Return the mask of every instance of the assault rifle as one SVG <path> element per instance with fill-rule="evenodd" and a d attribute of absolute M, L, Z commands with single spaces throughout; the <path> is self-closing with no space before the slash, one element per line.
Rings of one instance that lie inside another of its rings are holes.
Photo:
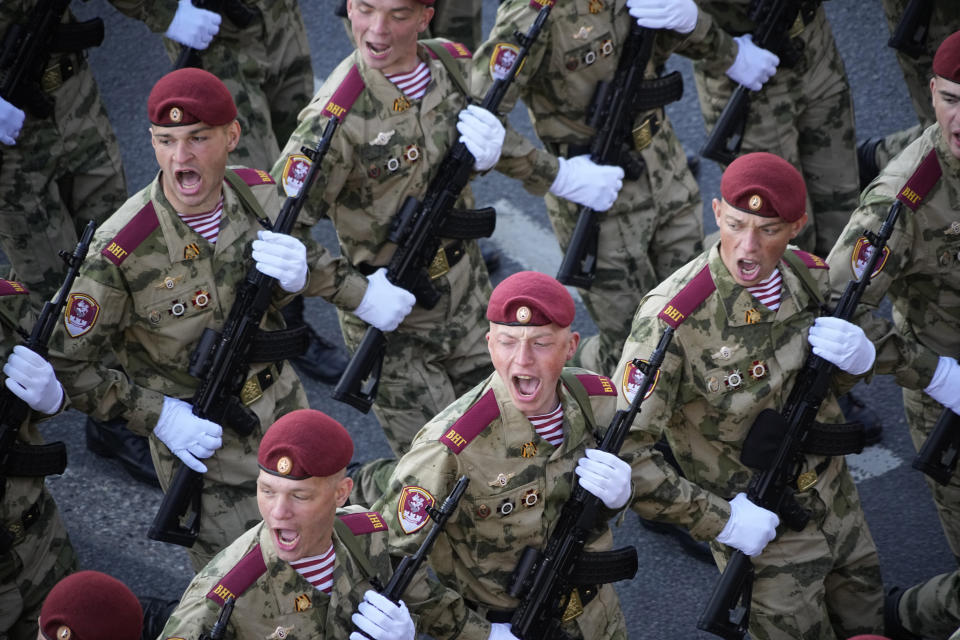
<path fill-rule="evenodd" d="M 62 473 L 66 466 L 66 449 L 62 441 L 40 445 L 29 445 L 17 442 L 18 431 L 30 413 L 30 406 L 4 386 L 0 390 L 0 501 L 5 493 L 5 478 L 11 476 L 39 477 Z M 72 254 L 63 251 L 59 252 L 67 267 L 67 274 L 54 300 L 45 302 L 29 336 L 23 345 L 45 358 L 47 352 L 47 344 L 56 324 L 62 316 L 68 295 L 77 276 L 80 266 L 85 258 L 94 233 L 95 223 L 90 220 Z M 4 545 L 3 535 L 10 535 L 4 530 L 0 535 L 0 556 Z"/>
<path fill-rule="evenodd" d="M 385 588 L 376 577 L 371 579 L 374 588 L 392 602 L 398 604 L 408 586 L 427 557 L 436 539 L 443 530 L 447 522 L 457 508 L 458 504 L 470 481 L 465 475 L 460 477 L 453 489 L 438 509 L 427 507 L 427 512 L 430 518 L 434 523 L 418 550 L 411 556 L 404 557 L 397 566 Z M 361 635 L 367 636 L 360 631 Z"/>
<path fill-rule="evenodd" d="M 934 0 L 911 0 L 905 8 L 902 16 L 888 42 L 888 46 L 898 50 L 915 59 L 926 53 L 926 46 L 934 5 Z"/>
<path fill-rule="evenodd" d="M 784 524 L 796 531 L 802 531 L 808 522 L 811 515 L 797 502 L 792 485 L 795 479 L 799 489 L 804 490 L 806 472 L 798 475 L 816 428 L 826 426 L 815 424 L 816 416 L 829 391 L 836 366 L 810 352 L 792 388 L 782 412 L 767 408 L 758 415 L 746 440 L 759 443 L 757 447 L 748 446 L 745 440 L 741 457 L 744 462 L 757 470 L 750 479 L 746 493 L 751 502 L 778 514 Z M 746 632 L 749 621 L 754 570 L 748 556 L 736 549 L 727 564 L 696 627 L 729 640 L 739 640 Z M 850 320 L 874 272 L 882 265 L 883 254 L 903 204 L 896 199 L 878 233 L 865 232 L 864 236 L 872 248 L 862 276 L 849 281 L 834 310 L 833 317 Z M 859 439 L 859 449 L 863 446 L 862 425 L 832 425 L 830 431 L 839 440 Z M 776 451 L 770 451 L 763 443 L 775 443 Z M 815 475 L 807 480 L 815 483 Z"/>
<path fill-rule="evenodd" d="M 617 69 L 612 80 L 598 83 L 588 113 L 587 124 L 596 130 L 590 145 L 590 158 L 595 164 L 618 165 L 623 168 L 627 179 L 636 180 L 643 171 L 642 160 L 638 160 L 631 146 L 639 136 L 652 136 L 651 129 L 634 131 L 634 123 L 639 113 L 679 100 L 682 95 L 682 80 L 678 71 L 659 78 L 645 80 L 644 75 L 653 51 L 656 31 L 640 27 L 632 21 L 631 31 L 623 47 Z M 595 276 L 598 248 L 599 224 L 594 210 L 586 206 L 580 206 L 577 222 L 557 275 L 557 280 L 563 284 L 589 289 Z"/>
<path fill-rule="evenodd" d="M 913 462 L 911 467 L 925 473 L 942 485 L 948 484 L 956 469 L 960 455 L 960 417 L 948 408 L 944 408 L 933 430 L 924 443 Z"/>
<path fill-rule="evenodd" d="M 577 587 L 597 587 L 601 584 L 632 578 L 638 569 L 637 551 L 632 547 L 594 553 L 584 551 L 587 536 L 595 527 L 602 502 L 575 482 L 571 495 L 563 506 L 558 520 L 542 552 L 527 545 L 512 576 L 509 595 L 520 599 L 511 621 L 511 632 L 522 640 L 545 640 L 565 637 L 560 628 L 562 623 L 579 615 L 582 610 L 583 596 Z M 634 359 L 633 364 L 644 376 L 628 409 L 616 412 L 599 446 L 600 450 L 617 454 L 643 402 L 655 382 L 674 333 L 674 328 L 667 326 L 648 362 Z"/>
<path fill-rule="evenodd" d="M 236 297 L 221 331 L 206 327 L 192 355 L 188 373 L 200 380 L 191 402 L 193 414 L 233 430 L 242 437 L 251 434 L 259 424 L 258 416 L 242 402 L 240 397 L 251 363 L 276 360 L 275 349 L 270 346 L 270 332 L 260 331 L 259 326 L 272 301 L 275 279 L 262 273 L 253 265 L 238 288 Z M 203 476 L 182 464 L 166 492 L 148 533 L 148 538 L 189 547 L 193 545 L 199 532 Z M 340 120 L 336 117 L 331 117 L 315 149 L 301 148 L 302 152 L 310 157 L 312 163 L 301 188 L 296 196 L 287 198 L 272 229 L 278 233 L 290 233 L 305 202 Z M 261 219 L 260 223 L 270 229 L 269 220 Z M 185 526 L 180 523 L 193 511 Z M 288 332 L 284 332 L 287 337 L 297 337 Z"/>
<path fill-rule="evenodd" d="M 259 9 L 250 7 L 242 0 L 193 0 L 194 7 L 216 12 L 230 20 L 234 25 L 241 29 L 247 28 L 260 14 Z M 203 69 L 202 61 L 199 51 L 182 44 L 180 52 L 174 64 L 174 70 L 189 67 Z"/>
<path fill-rule="evenodd" d="M 753 42 L 759 47 L 772 51 L 778 55 L 781 66 L 789 67 L 794 65 L 802 55 L 802 51 L 792 43 L 788 35 L 798 16 L 802 4 L 800 0 L 753 0 L 748 10 L 749 17 L 757 26 L 753 33 Z M 725 165 L 730 163 L 739 155 L 750 107 L 749 89 L 742 84 L 738 84 L 722 112 L 717 122 L 700 152 L 701 156 Z"/>
<path fill-rule="evenodd" d="M 102 42 L 104 35 L 103 21 L 98 17 L 86 21 L 63 24 L 62 20 L 71 0 L 39 0 L 30 14 L 25 24 L 14 23 L 8 29 L 0 46 L 0 95 L 7 101 L 39 118 L 49 117 L 53 113 L 54 101 L 46 92 L 42 84 L 44 70 L 50 53 L 70 53 L 97 46 Z"/>
<path fill-rule="evenodd" d="M 236 599 L 232 596 L 228 596 L 223 606 L 216 622 L 209 633 L 202 633 L 197 640 L 223 640 L 226 634 L 227 625 L 232 614 Z"/>
<path fill-rule="evenodd" d="M 492 208 L 470 211 L 454 211 L 453 207 L 471 177 L 475 159 L 462 142 L 457 142 L 446 153 L 437 172 L 429 184 L 422 201 L 411 195 L 405 199 L 392 222 L 388 239 L 397 247 L 387 267 L 387 279 L 392 283 L 413 293 L 422 308 L 431 309 L 439 302 L 441 295 L 432 282 L 430 271 L 434 271 L 433 262 L 442 254 L 441 237 L 471 239 L 491 236 L 495 223 L 495 212 Z M 386 339 L 382 331 L 370 325 L 332 393 L 334 399 L 348 404 L 365 413 L 369 411 L 376 397 L 386 348 Z M 521 46 L 509 69 L 494 81 L 481 102 L 481 107 L 495 113 L 546 22 L 555 0 L 532 0 L 531 4 L 541 7 L 533 24 L 525 34 L 514 33 Z M 439 275 L 447 263 L 444 253 Z"/>

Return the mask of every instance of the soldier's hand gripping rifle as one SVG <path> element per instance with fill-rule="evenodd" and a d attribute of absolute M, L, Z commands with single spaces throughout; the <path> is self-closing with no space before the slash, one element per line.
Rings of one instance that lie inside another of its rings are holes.
<path fill-rule="evenodd" d="M 934 0 L 910 0 L 906 6 L 902 16 L 888 42 L 888 46 L 898 50 L 915 59 L 926 53 L 926 46 L 934 5 Z"/>
<path fill-rule="evenodd" d="M 29 445 L 16 442 L 19 430 L 31 411 L 30 406 L 4 386 L 0 390 L 0 500 L 2 500 L 6 487 L 5 478 L 12 476 L 37 477 L 62 473 L 66 465 L 66 449 L 62 441 L 40 445 Z M 67 266 L 67 274 L 54 300 L 45 302 L 29 336 L 24 343 L 27 348 L 45 358 L 47 351 L 47 344 L 54 328 L 63 313 L 68 295 L 77 276 L 80 266 L 85 258 L 94 233 L 95 224 L 90 220 L 72 254 L 61 250 L 60 254 Z M 0 555 L 2 555 L 6 536 L 12 535 L 5 529 L 0 534 Z"/>
<path fill-rule="evenodd" d="M 218 13 L 230 20 L 234 25 L 241 29 L 247 28 L 260 14 L 260 10 L 255 7 L 251 8 L 242 0 L 193 0 L 192 4 L 199 9 L 204 9 Z M 174 70 L 190 67 L 203 69 L 203 65 L 199 50 L 190 47 L 182 44 L 180 52 L 174 64 Z"/>
<path fill-rule="evenodd" d="M 598 512 L 603 506 L 601 500 L 587 491 L 576 480 L 571 495 L 563 506 L 558 520 L 542 552 L 529 546 L 525 548 L 511 579 L 509 594 L 520 600 L 511 620 L 511 632 L 522 640 L 551 640 L 565 637 L 560 625 L 580 614 L 585 591 L 599 589 L 600 585 L 634 577 L 638 567 L 636 549 L 630 547 L 604 552 L 584 552 L 587 535 L 598 525 Z M 634 360 L 633 364 L 644 376 L 628 409 L 616 412 L 599 446 L 600 450 L 617 455 L 643 402 L 656 380 L 674 332 L 673 327 L 667 326 L 648 362 Z"/>
<path fill-rule="evenodd" d="M 389 241 L 397 245 L 387 267 L 387 279 L 392 283 L 413 293 L 421 307 L 431 309 L 439 302 L 440 294 L 431 282 L 432 264 L 442 251 L 441 237 L 472 239 L 492 235 L 495 223 L 495 211 L 491 208 L 469 211 L 454 211 L 453 207 L 471 177 L 475 160 L 463 142 L 457 142 L 447 151 L 422 200 L 408 195 L 391 223 Z M 368 412 L 376 398 L 386 346 L 386 339 L 382 331 L 370 325 L 332 393 L 334 399 L 346 403 L 363 412 Z M 555 0 L 532 0 L 530 4 L 540 7 L 536 19 L 526 34 L 516 33 L 520 48 L 515 60 L 503 77 L 498 77 L 486 93 L 480 106 L 490 112 L 495 113 L 546 22 Z"/>
<path fill-rule="evenodd" d="M 801 0 L 753 0 L 748 10 L 749 17 L 757 26 L 752 33 L 755 46 L 772 51 L 778 55 L 782 66 L 793 66 L 803 53 L 790 40 L 789 33 L 798 18 Z M 701 156 L 725 165 L 730 163 L 739 155 L 750 107 L 749 89 L 742 84 L 738 84 L 724 108 L 717 122 L 700 152 Z"/>
<path fill-rule="evenodd" d="M 643 167 L 634 154 L 632 145 L 651 135 L 652 131 L 641 126 L 634 132 L 634 124 L 638 114 L 681 99 L 683 87 L 680 72 L 673 72 L 663 77 L 647 80 L 643 77 L 652 54 L 657 31 L 640 27 L 633 21 L 630 33 L 624 44 L 613 80 L 598 83 L 588 113 L 588 123 L 596 132 L 590 143 L 590 159 L 596 164 L 622 166 L 627 180 L 635 180 L 642 174 Z M 578 213 L 578 219 L 557 274 L 557 280 L 563 284 L 589 289 L 594 279 L 597 261 L 599 226 L 596 213 L 590 207 L 580 206 Z"/>
<path fill-rule="evenodd" d="M 285 330 L 281 332 L 263 332 L 259 326 L 272 301 L 275 279 L 262 273 L 253 265 L 238 288 L 236 297 L 222 329 L 218 331 L 208 327 L 204 330 L 190 359 L 189 374 L 200 380 L 191 402 L 193 414 L 247 437 L 260 424 L 257 415 L 242 402 L 240 397 L 251 363 L 276 361 L 276 347 L 271 345 L 271 336 L 286 342 L 297 338 L 296 330 Z M 171 482 L 148 532 L 148 538 L 190 547 L 198 537 L 200 519 L 200 501 L 203 475 L 182 464 Z M 302 152 L 310 157 L 311 165 L 298 195 L 286 199 L 272 231 L 289 235 L 305 202 L 340 120 L 336 117 L 331 117 L 315 149 L 302 148 Z M 269 228 L 269 221 L 261 218 L 260 223 Z"/>
<path fill-rule="evenodd" d="M 863 450 L 863 425 L 819 425 L 814 421 L 827 394 L 837 366 L 811 352 L 798 375 L 781 413 L 768 408 L 758 415 L 744 443 L 741 458 L 745 464 L 756 469 L 745 492 L 751 502 L 778 514 L 785 525 L 796 531 L 802 531 L 811 516 L 797 501 L 793 489 L 794 481 L 799 490 L 805 490 L 816 481 L 816 471 L 799 473 L 807 452 L 831 455 L 825 451 L 810 451 L 819 434 L 835 439 L 831 445 L 819 440 L 825 448 L 836 447 L 836 454 Z M 697 628 L 730 640 L 740 640 L 748 628 L 754 572 L 749 556 L 736 549 L 727 564 L 697 624 Z M 865 232 L 864 236 L 872 248 L 862 276 L 849 281 L 834 310 L 833 317 L 850 320 L 872 276 L 883 264 L 887 244 L 902 206 L 901 201 L 896 199 L 878 233 Z M 777 443 L 773 452 L 770 443 Z"/>
<path fill-rule="evenodd" d="M 448 520 L 455 511 L 461 498 L 470 482 L 469 477 L 465 475 L 460 477 L 453 489 L 438 509 L 431 507 L 427 507 L 427 513 L 433 522 L 433 526 L 415 553 L 411 556 L 405 556 L 397 566 L 386 586 L 383 586 L 377 578 L 372 578 L 371 582 L 376 590 L 395 604 L 398 604 L 407 588 L 426 559 L 436 539 L 444 529 Z M 369 637 L 360 630 L 355 629 L 362 635 Z"/>

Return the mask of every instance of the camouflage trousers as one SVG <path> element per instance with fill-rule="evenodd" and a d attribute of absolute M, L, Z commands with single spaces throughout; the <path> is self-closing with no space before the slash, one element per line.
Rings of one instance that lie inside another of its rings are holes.
<path fill-rule="evenodd" d="M 947 637 L 960 626 L 960 569 L 952 572 L 941 574 L 925 582 L 908 589 L 903 593 L 899 603 L 899 614 L 901 622 L 908 631 L 926 638 L 940 638 Z"/>
<path fill-rule="evenodd" d="M 229 163 L 268 170 L 279 156 L 280 150 L 296 127 L 298 112 L 307 105 L 314 92 L 314 81 L 307 36 L 298 2 L 294 0 L 270 0 L 257 2 L 262 16 L 245 29 L 239 29 L 227 18 L 223 19 L 220 31 L 208 48 L 199 54 L 204 68 L 222 80 L 233 96 L 237 106 L 242 133 L 239 145 L 230 155 Z M 164 44 L 171 61 L 175 61 L 182 47 L 177 43 L 164 38 Z"/>
<path fill-rule="evenodd" d="M 702 201 L 697 183 L 687 166 L 685 153 L 668 120 L 664 120 L 652 143 L 640 153 L 647 168 L 636 181 L 625 180 L 613 209 L 595 214 L 599 222 L 598 254 L 595 278 L 590 288 L 578 291 L 598 330 L 598 334 L 582 340 L 572 364 L 606 375 L 612 375 L 616 369 L 636 311 L 643 296 L 667 276 L 703 250 Z M 578 217 L 579 205 L 547 193 L 545 197 L 548 215 L 562 249 L 566 251 Z"/>
<path fill-rule="evenodd" d="M 0 146 L 0 245 L 13 267 L 13 277 L 23 282 L 31 292 L 31 304 L 38 312 L 43 302 L 52 298 L 62 283 L 67 268 L 57 254 L 61 250 L 72 251 L 84 226 L 91 220 L 99 224 L 123 204 L 127 197 L 126 184 L 119 149 L 92 73 L 87 63 L 81 63 L 75 74 L 49 95 L 55 100 L 55 112 L 50 118 L 41 119 L 28 115 L 15 146 Z"/>
<path fill-rule="evenodd" d="M 0 638 L 12 640 L 36 640 L 38 631 L 37 622 L 42 604 L 47 594 L 57 582 L 77 569 L 77 559 L 53 497 L 43 488 L 39 497 L 40 517 L 27 531 L 25 537 L 14 545 L 10 552 L 0 556 Z M 43 484 L 43 478 L 36 478 L 37 483 Z"/>
<path fill-rule="evenodd" d="M 386 334 L 386 349 L 377 396 L 373 408 L 392 450 L 398 457 L 407 452 L 415 435 L 431 419 L 461 395 L 486 378 L 493 371 L 485 338 L 488 328 L 485 312 L 491 291 L 490 280 L 475 241 L 464 242 L 468 252 L 446 275 L 433 281 L 442 294 L 440 301 L 432 311 L 416 306 L 397 330 Z M 368 326 L 351 313 L 338 311 L 343 336 L 349 351 L 354 352 L 359 345 Z"/>
<path fill-rule="evenodd" d="M 305 392 L 291 365 L 285 362 L 283 369 L 274 384 L 264 391 L 262 397 L 248 406 L 259 416 L 260 425 L 250 436 L 242 437 L 227 426 L 223 431 L 223 445 L 212 457 L 202 460 L 208 469 L 204 477 L 201 505 L 200 530 L 195 544 L 187 550 L 194 570 L 199 571 L 221 550 L 262 519 L 256 500 L 256 480 L 258 476 L 257 453 L 260 440 L 268 428 L 280 417 L 291 411 L 309 407 Z M 152 432 L 149 437 L 151 455 L 162 488 L 165 493 L 182 464 Z"/>

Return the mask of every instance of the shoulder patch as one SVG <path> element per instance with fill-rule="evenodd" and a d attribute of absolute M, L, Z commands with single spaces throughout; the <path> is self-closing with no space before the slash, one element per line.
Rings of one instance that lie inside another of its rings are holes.
<path fill-rule="evenodd" d="M 577 374 L 576 376 L 590 396 L 616 396 L 617 392 L 615 387 L 609 378 L 601 375 L 589 374 Z"/>
<path fill-rule="evenodd" d="M 430 519 L 428 510 L 436 504 L 436 500 L 430 492 L 420 486 L 408 485 L 403 488 L 399 496 L 397 508 L 398 521 L 403 531 L 408 535 L 420 530 L 428 523 Z"/>
<path fill-rule="evenodd" d="M 373 511 L 366 511 L 366 512 L 346 514 L 337 517 L 356 535 L 363 535 L 373 533 L 373 532 L 386 530 L 387 528 L 380 513 Z"/>
<path fill-rule="evenodd" d="M 829 265 L 820 257 L 808 252 L 798 249 L 792 249 L 793 253 L 799 258 L 808 269 L 829 269 Z"/>
<path fill-rule="evenodd" d="M 897 199 L 914 211 L 919 207 L 923 200 L 942 175 L 942 169 L 939 163 L 935 150 L 931 150 L 918 166 L 914 173 L 897 195 Z"/>
<path fill-rule="evenodd" d="M 472 53 L 464 44 L 453 42 L 439 42 L 453 57 L 458 59 L 467 58 L 472 58 Z M 429 56 L 433 59 L 437 59 L 438 57 L 437 53 L 430 47 L 426 47 Z"/>
<path fill-rule="evenodd" d="M 447 446 L 453 453 L 458 454 L 475 438 L 486 429 L 493 420 L 500 415 L 498 406 L 494 392 L 490 389 L 454 423 L 450 427 L 438 441 Z"/>
<path fill-rule="evenodd" d="M 22 283 L 15 281 L 3 279 L 0 279 L 0 296 L 19 295 L 29 294 L 28 290 Z"/>
<path fill-rule="evenodd" d="M 117 234 L 100 253 L 116 265 L 120 265 L 129 255 L 135 249 L 160 225 L 152 201 L 146 204 Z"/>
<path fill-rule="evenodd" d="M 701 305 L 716 288 L 715 284 L 710 273 L 708 265 L 705 266 L 671 299 L 658 315 L 659 318 L 675 329 L 686 319 L 688 315 Z"/>
<path fill-rule="evenodd" d="M 267 172 L 259 169 L 245 168 L 231 169 L 240 178 L 249 186 L 253 186 L 265 184 L 275 184 L 274 178 Z"/>
<path fill-rule="evenodd" d="M 542 8 L 547 6 L 552 7 L 556 4 L 556 0 L 530 0 L 529 5 L 532 9 L 539 10 Z"/>
<path fill-rule="evenodd" d="M 222 607 L 228 597 L 236 599 L 241 595 L 262 575 L 267 571 L 259 544 L 257 544 L 228 572 L 220 580 L 206 596 Z"/>
<path fill-rule="evenodd" d="M 353 105 L 356 100 L 365 88 L 365 83 L 360 74 L 358 69 L 355 64 L 347 74 L 343 81 L 334 92 L 322 111 L 322 115 L 329 117 L 336 117 L 342 120 Z"/>

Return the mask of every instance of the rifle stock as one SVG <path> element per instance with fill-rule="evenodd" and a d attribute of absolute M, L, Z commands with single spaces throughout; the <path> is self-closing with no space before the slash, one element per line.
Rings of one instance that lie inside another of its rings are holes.
<path fill-rule="evenodd" d="M 956 469 L 960 455 L 960 416 L 945 407 L 931 433 L 925 441 L 912 464 L 913 468 L 923 472 L 942 485 L 948 485 Z"/>
<path fill-rule="evenodd" d="M 253 343 L 264 315 L 271 303 L 275 279 L 260 272 L 252 265 L 239 289 L 221 332 L 206 328 L 191 357 L 190 375 L 198 378 L 198 385 L 191 402 L 193 414 L 221 425 L 245 436 L 253 432 L 260 423 L 256 414 L 242 403 L 238 397 L 248 374 Z M 204 476 L 181 464 L 166 492 L 147 534 L 150 539 L 191 547 L 196 540 L 200 529 L 200 500 Z M 311 157 L 312 163 L 298 195 L 286 199 L 272 230 L 278 233 L 290 233 L 307 198 L 340 120 L 332 116 L 314 150 L 303 147 L 302 152 Z M 267 226 L 270 221 L 260 220 Z"/>

